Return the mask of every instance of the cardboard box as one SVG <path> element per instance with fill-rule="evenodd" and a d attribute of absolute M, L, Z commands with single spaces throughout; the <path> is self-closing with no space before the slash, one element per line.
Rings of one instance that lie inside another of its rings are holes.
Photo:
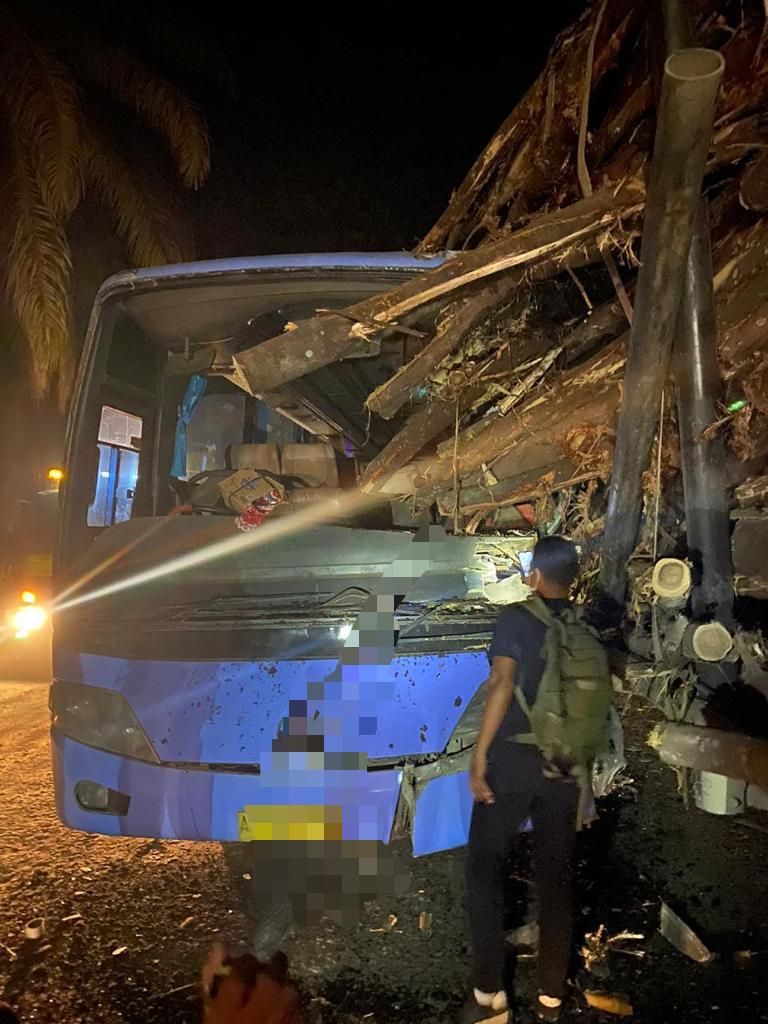
<path fill-rule="evenodd" d="M 264 496 L 273 490 L 279 490 L 282 499 L 284 495 L 284 489 L 280 484 L 265 477 L 251 470 L 237 470 L 218 484 L 219 490 L 226 505 L 233 511 L 240 514 L 254 501 Z"/>

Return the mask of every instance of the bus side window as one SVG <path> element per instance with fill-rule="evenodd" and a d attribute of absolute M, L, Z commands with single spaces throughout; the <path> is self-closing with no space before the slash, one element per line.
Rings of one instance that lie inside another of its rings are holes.
<path fill-rule="evenodd" d="M 130 519 L 138 476 L 143 422 L 141 418 L 119 409 L 106 405 L 102 407 L 98 439 L 98 462 L 94 484 L 93 499 L 88 509 L 87 522 L 88 527 L 107 527 Z"/>

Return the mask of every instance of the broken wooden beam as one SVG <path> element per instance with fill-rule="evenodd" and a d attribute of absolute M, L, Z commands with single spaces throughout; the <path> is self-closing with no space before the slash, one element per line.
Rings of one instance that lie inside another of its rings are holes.
<path fill-rule="evenodd" d="M 397 328 L 399 323 L 460 296 L 463 290 L 516 267 L 533 265 L 565 254 L 601 233 L 620 230 L 619 222 L 641 211 L 644 200 L 644 186 L 639 180 L 629 180 L 619 189 L 603 190 L 566 208 L 534 217 L 526 226 L 481 250 L 463 253 L 437 268 L 415 275 L 397 288 L 335 313 L 315 317 L 282 334 L 236 354 L 233 358 L 237 370 L 255 394 L 276 390 L 289 382 L 340 359 L 363 339 Z"/>
<path fill-rule="evenodd" d="M 520 275 L 503 276 L 475 295 L 466 297 L 450 305 L 438 319 L 433 337 L 415 356 L 369 396 L 366 404 L 371 411 L 387 419 L 395 415 L 398 410 L 409 401 L 415 388 L 424 385 L 430 375 L 459 345 L 465 336 L 518 288 L 521 282 Z"/>
<path fill-rule="evenodd" d="M 563 457 L 557 458 L 554 452 L 555 460 L 545 465 L 540 465 L 509 479 L 503 479 L 485 489 L 479 486 L 468 488 L 462 487 L 459 494 L 459 511 L 465 515 L 529 502 L 549 493 L 587 481 L 597 476 L 597 472 L 580 473 L 570 459 Z M 448 507 L 453 508 L 454 496 L 452 491 L 447 490 L 440 493 L 437 499 L 438 507 L 441 512 Z"/>
<path fill-rule="evenodd" d="M 603 340 L 615 338 L 618 332 L 627 322 L 620 300 L 615 299 L 598 307 L 584 320 L 567 331 L 555 346 L 544 352 L 540 360 L 533 366 L 529 364 L 525 374 L 506 386 L 506 395 L 479 419 L 460 432 L 459 444 L 470 441 L 500 416 L 504 415 L 532 394 L 535 388 L 541 387 L 543 379 L 556 362 L 566 367 L 575 363 L 593 351 Z M 447 456 L 452 441 L 446 441 L 437 449 L 440 456 Z"/>
<path fill-rule="evenodd" d="M 414 413 L 405 425 L 389 443 L 369 464 L 359 482 L 360 489 L 367 493 L 377 490 L 400 469 L 417 456 L 420 451 L 431 441 L 449 429 L 455 419 L 456 402 L 449 400 L 439 400 L 428 403 Z"/>
<path fill-rule="evenodd" d="M 583 365 L 560 374 L 552 380 L 551 386 L 541 388 L 513 411 L 486 424 L 483 430 L 458 447 L 455 459 L 452 451 L 446 451 L 443 457 L 430 466 L 417 482 L 420 489 L 440 489 L 457 474 L 460 480 L 484 465 L 491 465 L 501 456 L 510 451 L 522 459 L 525 454 L 545 445 L 562 443 L 570 430 L 577 426 L 601 427 L 611 423 L 618 403 L 620 374 L 624 364 L 624 349 L 621 340 L 612 343 Z"/>

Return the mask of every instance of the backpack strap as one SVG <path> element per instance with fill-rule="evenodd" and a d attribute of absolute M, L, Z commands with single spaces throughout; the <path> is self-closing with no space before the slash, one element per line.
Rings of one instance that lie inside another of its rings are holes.
<path fill-rule="evenodd" d="M 534 593 L 523 603 L 523 607 L 527 609 L 536 619 L 544 624 L 546 629 L 544 645 L 552 650 L 552 643 L 561 643 L 562 624 L 550 610 L 543 599 L 539 595 Z M 516 686 L 514 693 L 516 699 L 530 724 L 532 711 L 530 704 L 520 686 Z M 518 734 L 511 738 L 513 742 L 531 745 L 538 745 L 535 733 L 531 732 L 522 734 Z M 545 663 L 542 674 L 542 682 L 548 667 L 548 655 L 545 655 Z"/>
<path fill-rule="evenodd" d="M 548 631 L 554 624 L 554 617 L 538 594 L 533 593 L 522 605 L 527 611 L 546 626 Z M 529 722 L 531 718 L 531 707 L 521 686 L 515 685 L 514 696 Z M 532 732 L 517 734 L 510 738 L 510 741 L 528 745 L 537 745 L 535 734 Z"/>
<path fill-rule="evenodd" d="M 548 627 L 552 626 L 555 622 L 555 617 L 549 609 L 544 601 L 537 593 L 534 593 L 524 601 L 522 606 L 536 618 Z"/>
<path fill-rule="evenodd" d="M 521 686 L 515 685 L 514 696 L 529 722 L 531 717 L 531 708 Z M 533 732 L 519 734 L 509 737 L 509 741 L 529 745 L 537 745 L 537 741 Z"/>

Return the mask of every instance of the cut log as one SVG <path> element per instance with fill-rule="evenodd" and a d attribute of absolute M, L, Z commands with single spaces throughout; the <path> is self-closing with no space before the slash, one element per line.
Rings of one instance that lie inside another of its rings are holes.
<path fill-rule="evenodd" d="M 423 475 L 430 461 L 418 459 L 410 462 L 387 476 L 381 475 L 375 488 L 377 494 L 399 500 L 413 495 L 417 488 L 416 481 Z M 432 504 L 431 500 L 420 499 L 417 504 L 418 509 L 428 508 Z"/>
<path fill-rule="evenodd" d="M 504 496 L 493 502 L 461 505 L 460 510 L 463 515 L 473 515 L 479 512 L 490 512 L 496 509 L 508 508 L 541 499 L 551 494 L 602 478 L 596 470 L 579 473 L 569 472 L 567 462 L 563 461 L 552 465 L 545 473 L 540 472 L 533 478 L 514 489 L 510 488 Z"/>
<path fill-rule="evenodd" d="M 483 249 L 458 256 L 436 269 L 417 275 L 392 291 L 357 304 L 342 312 L 316 317 L 281 335 L 239 353 L 234 357 L 235 367 L 255 394 L 275 390 L 289 382 L 340 359 L 362 339 L 396 328 L 399 321 L 457 297 L 461 290 L 519 266 L 530 265 L 564 253 L 605 231 L 620 231 L 619 222 L 640 212 L 644 198 L 644 187 L 640 181 L 628 181 L 620 190 L 603 190 L 565 209 L 536 217 L 527 225 L 501 241 Z"/>
<path fill-rule="evenodd" d="M 677 769 L 687 768 L 711 772 L 758 786 L 762 788 L 768 787 L 768 741 L 720 729 L 670 723 L 657 725 L 648 741 L 650 746 L 655 749 L 663 762 Z"/>
<path fill-rule="evenodd" d="M 715 285 L 718 303 L 717 310 L 718 333 L 721 357 L 725 366 L 727 376 L 733 376 L 734 370 L 764 348 L 768 329 L 768 279 L 765 273 L 765 264 L 768 257 L 768 221 L 763 219 L 746 230 L 736 233 L 716 256 L 719 266 L 715 276 Z"/>
<path fill-rule="evenodd" d="M 459 504 L 462 514 L 471 514 L 478 511 L 501 507 L 508 503 L 527 500 L 527 496 L 534 495 L 539 491 L 542 478 L 551 481 L 555 490 L 559 482 L 568 480 L 578 475 L 577 467 L 572 461 L 564 457 L 551 446 L 540 446 L 541 455 L 537 459 L 534 467 L 505 479 L 500 479 L 495 485 L 461 487 Z M 441 512 L 446 508 L 453 507 L 454 495 L 452 490 L 440 491 L 437 498 L 438 507 Z M 518 499 L 520 493 L 523 497 Z"/>
<path fill-rule="evenodd" d="M 751 310 L 742 317 L 738 317 L 736 308 L 729 310 L 727 306 L 719 310 L 718 323 L 721 355 L 726 366 L 724 375 L 729 379 L 754 355 L 763 351 L 768 335 L 768 300 Z"/>
<path fill-rule="evenodd" d="M 441 362 L 457 348 L 465 335 L 480 323 L 520 285 L 521 277 L 516 273 L 512 275 L 504 275 L 476 295 L 462 299 L 451 305 L 439 319 L 433 337 L 415 357 L 368 397 L 367 406 L 373 412 L 387 419 L 391 418 L 405 404 L 410 400 L 413 390 L 424 383 Z"/>
<path fill-rule="evenodd" d="M 613 339 L 626 325 L 626 318 L 621 303 L 618 298 L 596 308 L 579 324 L 570 329 L 563 338 L 561 343 L 564 351 L 563 359 L 566 365 L 571 365 L 590 353 L 605 341 Z M 634 286 L 627 286 L 627 292 L 631 299 L 634 291 Z"/>
<path fill-rule="evenodd" d="M 455 469 L 462 479 L 485 464 L 492 465 L 495 460 L 511 450 L 521 455 L 530 447 L 562 443 L 573 426 L 603 427 L 612 421 L 618 403 L 620 374 L 624 364 L 624 347 L 620 340 L 608 346 L 584 366 L 565 372 L 553 380 L 552 385 L 528 399 L 521 407 L 487 425 L 485 429 L 458 449 Z M 438 489 L 452 478 L 454 471 L 453 458 L 446 456 L 435 463 L 417 482 L 421 490 Z"/>
<path fill-rule="evenodd" d="M 450 400 L 439 400 L 426 405 L 411 416 L 405 425 L 385 448 L 371 461 L 359 483 L 361 490 L 365 492 L 375 491 L 391 480 L 394 474 L 416 456 L 428 443 L 441 435 L 455 423 L 456 403 Z M 479 393 L 485 388 L 478 388 Z"/>

